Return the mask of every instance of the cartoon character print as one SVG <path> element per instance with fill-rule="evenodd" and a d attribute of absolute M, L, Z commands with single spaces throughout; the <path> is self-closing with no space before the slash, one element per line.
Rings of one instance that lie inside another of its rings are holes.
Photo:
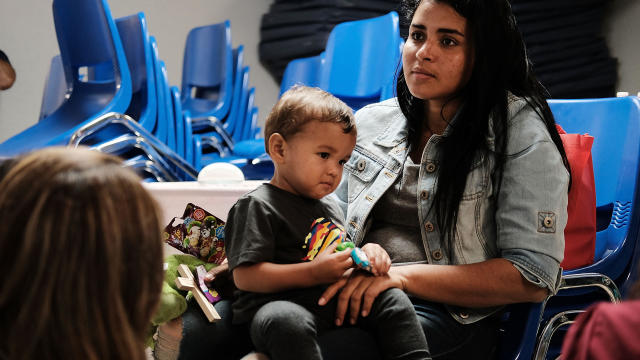
<path fill-rule="evenodd" d="M 174 218 L 170 224 L 166 226 L 163 232 L 163 238 L 165 242 L 174 247 L 181 250 L 184 250 L 184 246 L 183 242 L 184 236 L 186 229 L 183 223 L 179 223 L 178 225 L 174 225 L 176 221 L 180 221 L 183 219 Z"/>
<path fill-rule="evenodd" d="M 198 221 L 192 221 L 187 228 L 187 234 L 185 237 L 183 242 L 185 249 L 188 249 L 189 253 L 198 256 L 198 247 L 200 236 L 201 223 Z"/>
<path fill-rule="evenodd" d="M 201 241 L 200 256 L 203 258 L 207 258 L 211 250 L 211 246 L 213 241 L 213 239 L 211 236 L 211 229 L 206 226 L 201 229 L 200 235 L 201 233 Z"/>
<path fill-rule="evenodd" d="M 305 261 L 311 261 L 320 253 L 335 242 L 341 243 L 346 240 L 346 234 L 343 228 L 329 219 L 326 219 L 321 217 L 313 221 L 309 234 L 306 236 L 303 248 L 308 249 L 307 254 L 302 260 Z"/>

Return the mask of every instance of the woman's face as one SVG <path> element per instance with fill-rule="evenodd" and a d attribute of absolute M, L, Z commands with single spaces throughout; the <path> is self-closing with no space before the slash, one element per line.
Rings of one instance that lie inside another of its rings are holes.
<path fill-rule="evenodd" d="M 467 32 L 467 23 L 465 18 L 460 15 L 449 5 L 432 0 L 423 0 L 416 10 L 410 25 L 408 38 L 404 46 L 402 59 L 404 76 L 409 90 L 413 96 L 425 100 L 437 100 L 444 101 L 463 87 L 468 80 L 471 68 L 473 64 L 471 52 L 471 34 Z"/>

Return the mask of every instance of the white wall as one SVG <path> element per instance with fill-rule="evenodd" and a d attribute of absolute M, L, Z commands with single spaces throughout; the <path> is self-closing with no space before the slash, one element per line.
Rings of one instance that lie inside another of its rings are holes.
<path fill-rule="evenodd" d="M 231 22 L 233 46 L 245 45 L 245 64 L 250 66 L 250 85 L 256 87 L 256 101 L 262 119 L 277 100 L 279 87 L 258 61 L 259 28 L 261 16 L 268 11 L 271 0 L 108 0 L 114 18 L 130 15 L 141 11 L 145 13 L 150 34 L 156 37 L 161 58 L 165 61 L 171 85 L 180 85 L 182 70 L 182 59 L 187 32 L 193 27 L 221 22 L 228 18 Z M 9 57 L 17 73 L 17 80 L 13 87 L 6 91 L 0 92 L 0 142 L 37 122 L 40 110 L 41 99 L 51 57 L 59 53 L 52 17 L 51 0 L 0 0 L 0 47 Z"/>
<path fill-rule="evenodd" d="M 617 87 L 619 91 L 627 91 L 632 95 L 636 95 L 640 89 L 640 38 L 637 26 L 640 18 L 640 1 L 634 0 L 616 0 L 611 4 L 606 22 L 603 30 L 607 37 L 608 44 L 613 56 L 618 58 L 618 78 Z"/>
<path fill-rule="evenodd" d="M 183 50 L 188 30 L 194 27 L 230 19 L 234 47 L 242 43 L 245 47 L 245 61 L 251 68 L 251 84 L 256 87 L 256 99 L 262 120 L 277 99 L 278 86 L 258 61 L 259 28 L 261 15 L 267 11 L 272 0 L 108 0 L 115 18 L 143 11 L 147 17 L 150 33 L 158 39 L 160 57 L 166 62 L 171 85 L 180 85 Z M 0 142 L 36 123 L 39 113 L 41 97 L 51 57 L 58 53 L 57 43 L 51 15 L 51 0 L 0 0 L 0 48 L 8 54 L 17 72 L 17 81 L 11 89 L 0 93 Z M 634 27 L 640 17 L 640 0 L 617 0 L 611 2 L 608 19 L 604 29 L 612 54 L 619 59 L 619 74 L 618 89 L 635 94 L 640 88 L 640 43 Z"/>

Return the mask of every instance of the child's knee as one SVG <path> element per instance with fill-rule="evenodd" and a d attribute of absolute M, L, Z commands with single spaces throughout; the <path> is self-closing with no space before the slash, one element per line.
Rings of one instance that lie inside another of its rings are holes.
<path fill-rule="evenodd" d="M 280 336 L 290 334 L 315 333 L 315 328 L 313 315 L 307 310 L 297 304 L 285 301 L 275 301 L 266 304 L 261 307 L 255 315 L 251 323 L 251 333 L 261 337 L 270 336 Z"/>

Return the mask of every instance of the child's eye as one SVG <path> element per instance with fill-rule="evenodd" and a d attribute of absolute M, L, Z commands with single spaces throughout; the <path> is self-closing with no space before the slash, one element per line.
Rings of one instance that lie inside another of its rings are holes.
<path fill-rule="evenodd" d="M 328 159 L 329 157 L 329 153 L 325 152 L 321 152 L 317 154 L 323 159 Z"/>
<path fill-rule="evenodd" d="M 344 166 L 344 164 L 348 161 L 344 160 L 340 160 L 339 163 L 340 166 Z"/>

